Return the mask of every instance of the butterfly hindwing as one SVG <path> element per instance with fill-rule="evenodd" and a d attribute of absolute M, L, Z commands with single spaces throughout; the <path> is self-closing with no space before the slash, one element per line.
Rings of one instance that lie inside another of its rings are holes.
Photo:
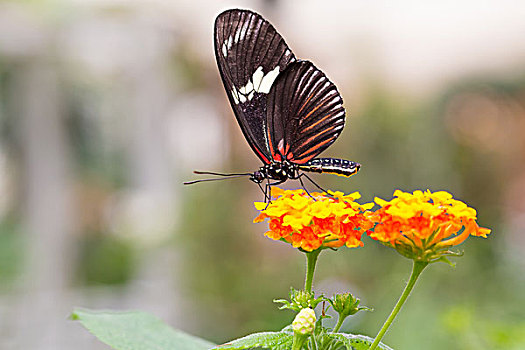
<path fill-rule="evenodd" d="M 288 66 L 278 77 L 272 87 L 268 96 L 267 107 L 267 130 L 270 152 L 275 161 L 287 160 L 293 163 L 303 164 L 315 157 L 333 143 L 342 131 L 345 123 L 345 113 L 342 98 L 334 84 L 327 78 L 325 74 L 308 61 L 296 61 Z"/>
<path fill-rule="evenodd" d="M 271 163 L 271 155 L 266 134 L 266 119 L 267 97 L 275 80 L 295 58 L 293 54 L 282 37 L 270 23 L 254 12 L 236 9 L 223 12 L 216 19 L 214 36 L 215 52 L 220 74 L 228 96 L 238 122 L 245 137 L 254 151 L 263 162 L 267 164 Z"/>

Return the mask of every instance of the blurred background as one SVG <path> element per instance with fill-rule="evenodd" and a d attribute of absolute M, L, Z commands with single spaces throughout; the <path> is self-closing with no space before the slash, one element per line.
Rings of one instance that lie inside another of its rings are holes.
<path fill-rule="evenodd" d="M 240 132 L 220 81 L 213 53 L 212 33 L 215 16 L 226 8 L 239 7 L 257 10 L 275 25 L 297 56 L 312 60 L 338 85 L 349 113 L 346 128 L 338 141 L 323 154 L 359 161 L 364 167 L 351 180 L 328 175 L 315 177 L 322 186 L 347 192 L 361 191 L 364 201 L 390 197 L 395 188 L 447 190 L 478 210 L 479 224 L 494 230 L 488 239 L 472 238 L 460 247 L 466 252 L 454 268 L 438 263 L 429 268 L 384 341 L 396 349 L 525 349 L 525 2 L 515 1 L 473 1 L 390 2 L 286 0 L 219 1 L 207 0 L 96 0 L 0 1 L 0 349 L 107 349 L 68 317 L 73 307 L 145 310 L 186 331 L 218 343 L 256 331 L 280 329 L 294 318 L 290 311 L 278 311 L 271 299 L 286 297 L 290 287 L 303 287 L 304 255 L 284 244 L 264 238 L 265 224 L 251 224 L 255 214 L 252 202 L 263 198 L 257 186 L 242 179 L 184 187 L 181 182 L 195 178 L 191 170 L 252 171 L 261 166 Z M 376 311 L 346 320 L 344 330 L 375 336 L 408 278 L 411 263 L 365 237 L 365 248 L 322 253 L 316 274 L 315 290 L 329 294 L 350 290 Z M 300 185 L 289 181 L 290 189 Z"/>

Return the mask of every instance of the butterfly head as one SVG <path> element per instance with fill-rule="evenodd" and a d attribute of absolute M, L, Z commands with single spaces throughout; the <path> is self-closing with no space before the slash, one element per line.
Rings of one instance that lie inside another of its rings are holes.
<path fill-rule="evenodd" d="M 252 181 L 259 184 L 267 178 L 266 173 L 263 168 L 260 169 L 262 170 L 258 170 L 251 174 L 250 179 Z"/>

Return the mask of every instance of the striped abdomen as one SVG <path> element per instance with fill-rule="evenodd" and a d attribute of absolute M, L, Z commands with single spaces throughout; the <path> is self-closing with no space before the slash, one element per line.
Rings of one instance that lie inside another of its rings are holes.
<path fill-rule="evenodd" d="M 318 158 L 309 161 L 308 163 L 298 165 L 298 168 L 303 171 L 321 173 L 326 173 L 349 177 L 353 175 L 358 172 L 360 168 L 360 164 L 355 162 L 341 159 L 331 158 Z"/>

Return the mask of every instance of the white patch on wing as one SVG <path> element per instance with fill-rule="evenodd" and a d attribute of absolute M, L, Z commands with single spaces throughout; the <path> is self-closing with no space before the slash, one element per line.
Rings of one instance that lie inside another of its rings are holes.
<path fill-rule="evenodd" d="M 236 32 L 234 40 L 234 43 L 238 43 L 239 41 L 244 40 L 247 31 L 247 27 L 249 23 L 247 22 Z"/>
<path fill-rule="evenodd" d="M 232 92 L 233 97 L 236 104 L 246 102 L 247 100 L 251 100 L 254 96 L 255 92 L 268 94 L 273 83 L 279 74 L 280 67 L 278 65 L 276 68 L 264 75 L 262 66 L 259 66 L 255 71 L 252 76 L 252 78 L 248 81 L 246 85 L 239 88 L 233 87 Z"/>
<path fill-rule="evenodd" d="M 240 39 L 242 28 L 236 32 L 234 39 L 234 43 L 238 43 Z"/>
<path fill-rule="evenodd" d="M 262 93 L 269 93 L 270 89 L 278 75 L 280 67 L 278 66 L 273 69 L 273 70 L 269 72 L 263 77 L 258 89 L 257 92 Z"/>
<path fill-rule="evenodd" d="M 247 95 L 254 90 L 254 86 L 252 82 L 251 81 L 247 81 L 249 82 L 244 86 L 239 89 L 239 92 L 245 95 Z"/>
<path fill-rule="evenodd" d="M 233 87 L 232 92 L 232 94 L 235 104 L 238 104 L 239 102 L 239 97 L 235 87 Z"/>
<path fill-rule="evenodd" d="M 228 53 L 229 50 L 231 49 L 233 41 L 232 40 L 232 36 L 230 35 L 228 39 L 224 41 L 224 42 L 222 46 L 222 52 L 224 57 L 227 57 Z"/>
<path fill-rule="evenodd" d="M 259 66 L 255 72 L 254 72 L 252 77 L 253 83 L 254 86 L 257 91 L 259 91 L 260 85 L 264 76 L 262 66 Z"/>
<path fill-rule="evenodd" d="M 337 114 L 332 117 L 332 119 L 336 119 L 342 116 L 344 116 L 345 112 L 344 110 L 341 111 L 337 113 Z"/>

